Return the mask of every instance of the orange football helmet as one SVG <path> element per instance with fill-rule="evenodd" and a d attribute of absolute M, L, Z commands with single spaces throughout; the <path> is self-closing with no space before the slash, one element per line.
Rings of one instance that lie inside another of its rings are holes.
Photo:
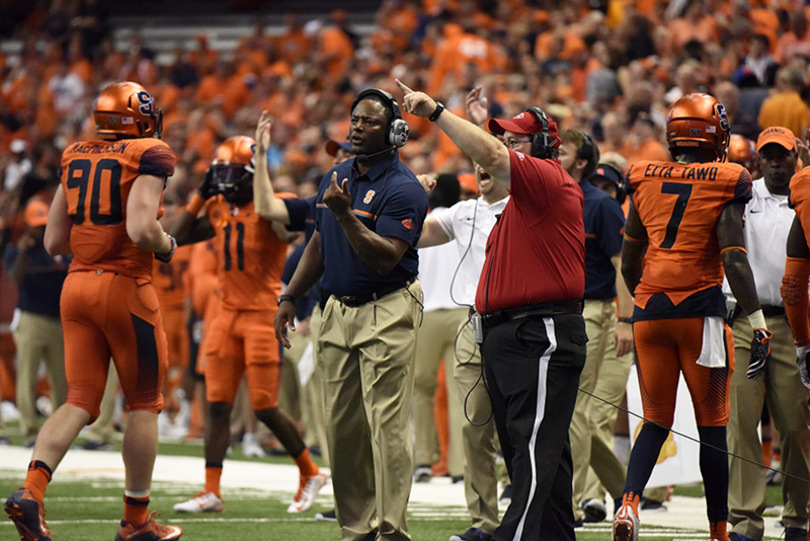
<path fill-rule="evenodd" d="M 208 173 L 211 177 L 211 181 L 217 188 L 217 192 L 222 194 L 228 202 L 241 206 L 251 201 L 253 197 L 253 165 L 255 142 L 252 138 L 245 136 L 234 136 L 225 140 L 216 150 Z"/>
<path fill-rule="evenodd" d="M 153 137 L 160 138 L 162 130 L 162 111 L 155 108 L 154 98 L 139 83 L 127 81 L 112 84 L 105 88 L 95 100 L 93 114 L 97 132 L 102 139 L 139 138 Z"/>
<path fill-rule="evenodd" d="M 737 134 L 731 134 L 728 149 L 728 161 L 739 164 L 747 168 L 751 174 L 753 178 L 759 178 L 759 157 L 756 151 L 754 142 L 744 136 Z"/>
<path fill-rule="evenodd" d="M 730 130 L 725 108 L 718 100 L 709 94 L 701 93 L 688 93 L 675 102 L 670 109 L 667 119 L 667 139 L 671 153 L 675 156 L 682 150 L 688 148 L 699 148 L 713 151 L 717 161 L 725 161 L 730 137 Z"/>

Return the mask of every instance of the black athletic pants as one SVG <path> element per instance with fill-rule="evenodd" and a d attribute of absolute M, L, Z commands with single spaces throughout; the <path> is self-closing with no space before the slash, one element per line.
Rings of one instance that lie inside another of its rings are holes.
<path fill-rule="evenodd" d="M 572 462 L 568 432 L 578 390 L 579 376 L 585 362 L 587 340 L 583 317 L 579 314 L 561 314 L 547 317 L 533 316 L 510 320 L 485 329 L 484 340 L 481 346 L 487 384 L 500 443 L 512 483 L 512 501 L 493 537 L 499 541 L 554 541 L 575 540 L 572 502 Z"/>

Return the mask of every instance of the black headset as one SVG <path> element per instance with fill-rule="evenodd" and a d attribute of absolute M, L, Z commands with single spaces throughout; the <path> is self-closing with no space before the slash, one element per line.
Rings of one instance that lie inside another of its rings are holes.
<path fill-rule="evenodd" d="M 351 106 L 350 112 L 353 112 L 359 102 L 371 96 L 379 97 L 382 102 L 392 113 L 392 118 L 389 122 L 387 128 L 387 142 L 397 148 L 401 148 L 406 144 L 409 134 L 409 125 L 402 117 L 398 103 L 392 94 L 380 89 L 373 88 L 364 90 L 356 97 Z"/>
<path fill-rule="evenodd" d="M 538 158 L 546 158 L 550 157 L 552 148 L 555 141 L 549 134 L 549 123 L 548 118 L 544 111 L 538 107 L 533 106 L 524 110 L 524 112 L 530 112 L 539 120 L 542 126 L 542 130 L 532 135 L 532 143 L 531 156 Z"/>
<path fill-rule="evenodd" d="M 578 153 L 577 158 L 586 160 L 590 162 L 594 162 L 598 161 L 596 153 L 596 147 L 593 140 L 590 135 L 584 132 L 580 132 L 583 137 L 583 141 Z M 596 166 L 595 162 L 593 166 Z"/>

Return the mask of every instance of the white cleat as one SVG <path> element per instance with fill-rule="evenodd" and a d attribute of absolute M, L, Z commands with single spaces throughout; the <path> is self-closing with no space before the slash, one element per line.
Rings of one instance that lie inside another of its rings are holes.
<path fill-rule="evenodd" d="M 639 531 L 639 520 L 635 513 L 630 505 L 624 504 L 616 514 L 613 521 L 613 541 L 638 541 Z"/>
<path fill-rule="evenodd" d="M 222 512 L 224 509 L 223 501 L 212 492 L 200 492 L 197 496 L 187 501 L 175 504 L 173 508 L 175 512 L 188 513 L 201 513 Z"/>
<path fill-rule="evenodd" d="M 312 506 L 317 495 L 320 489 L 325 485 L 329 478 L 326 474 L 320 473 L 315 475 L 307 477 L 301 477 L 298 491 L 294 500 L 287 509 L 287 513 L 299 513 L 307 510 Z"/>

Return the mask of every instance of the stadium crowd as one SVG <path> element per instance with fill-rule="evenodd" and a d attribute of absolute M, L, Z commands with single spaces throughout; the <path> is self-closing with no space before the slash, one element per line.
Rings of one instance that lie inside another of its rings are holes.
<path fill-rule="evenodd" d="M 563 166 L 576 182 L 607 180 L 606 189 L 624 189 L 623 175 L 638 161 L 671 161 L 665 132 L 668 109 L 682 97 L 695 92 L 709 93 L 725 106 L 731 133 L 742 137 L 730 147 L 729 158 L 770 183 L 774 160 L 795 161 L 762 148 L 775 141 L 795 158 L 803 147 L 791 144 L 790 135 L 805 141 L 810 121 L 810 7 L 786 0 L 627 0 L 551 2 L 536 0 L 384 0 L 376 13 L 374 29 L 362 34 L 353 29 L 350 15 L 341 10 L 303 23 L 300 16 L 289 12 L 268 31 L 266 16 L 257 15 L 253 29 L 230 50 L 215 49 L 205 31 L 173 48 L 171 55 L 157 55 L 136 31 L 121 48 L 109 22 L 112 6 L 96 0 L 56 0 L 10 9 L 16 24 L 0 26 L 0 38 L 13 38 L 23 43 L 20 53 L 0 53 L 0 253 L 27 251 L 60 182 L 60 155 L 71 143 L 95 139 L 94 101 L 102 89 L 116 81 L 136 81 L 151 93 L 162 112 L 162 139 L 176 155 L 175 171 L 166 184 L 164 228 L 168 231 L 197 190 L 223 142 L 232 137 L 253 135 L 263 110 L 272 121 L 266 156 L 273 191 L 305 199 L 316 193 L 324 173 L 349 156 L 350 109 L 363 89 L 379 88 L 403 99 L 396 78 L 440 101 L 447 110 L 480 126 L 486 118 L 513 118 L 531 105 L 542 107 L 563 134 L 561 160 L 567 144 L 584 164 Z M 204 432 L 206 407 L 196 371 L 209 294 L 217 287 L 208 243 L 180 248 L 171 264 L 154 264 L 160 298 L 177 317 L 165 326 L 183 336 L 169 342 L 170 369 L 164 389 L 167 414 L 161 417 L 161 433 L 196 438 Z M 34 446 L 38 412 L 47 414 L 65 400 L 64 375 L 54 374 L 53 351 L 33 355 L 48 359 L 48 378 L 37 381 L 30 365 L 21 371 L 17 303 L 54 320 L 53 307 L 18 288 L 24 267 L 8 255 L 0 275 L 0 400 L 18 402 L 24 445 Z M 479 193 L 473 162 L 429 116 L 401 111 L 411 134 L 397 154 L 416 176 L 451 178 L 459 193 L 430 207 L 447 207 Z M 456 406 L 451 405 L 449 426 L 446 400 L 459 401 L 458 392 L 450 389 L 452 374 L 427 374 L 428 404 L 438 381 L 435 428 L 417 446 L 415 482 L 426 481 L 433 475 L 466 476 Z M 321 396 L 305 384 L 321 376 L 299 365 L 307 340 L 286 354 L 280 404 L 295 419 L 309 451 L 328 457 Z M 606 506 L 585 506 L 594 499 L 602 501 L 606 493 L 591 471 L 586 485 L 588 457 L 575 456 L 574 471 L 585 465 L 575 485 L 574 517 L 578 520 L 603 520 Z M 256 444 L 256 416 L 241 403 L 234 405 L 234 434 L 244 435 L 244 453 L 262 455 L 273 448 L 270 438 Z M 610 279 L 612 291 L 605 313 L 618 337 L 630 310 Z M 99 437 L 88 435 L 87 448 L 109 448 L 114 406 L 107 404 Z M 46 276 L 36 275 L 53 299 L 52 283 L 64 280 L 65 262 L 58 258 Z M 472 507 L 474 527 L 458 540 L 490 539 L 492 520 L 477 523 Z M 808 528 L 806 510 L 784 521 L 789 534 Z M 666 490 L 648 493 L 640 508 L 661 506 Z M 763 534 L 754 520 L 736 539 L 755 539 Z M 780 297 L 761 302 L 775 309 L 765 315 L 785 317 Z M 804 454 L 805 476 L 810 452 L 804 436 L 791 458 Z M 772 126 L 785 129 L 786 139 L 761 137 Z M 629 360 L 629 335 L 621 334 L 620 354 Z M 313 301 L 298 324 L 308 331 L 310 314 L 317 302 Z M 484 108 L 484 118 L 471 113 L 471 97 Z M 48 331 L 43 349 L 62 337 Z M 290 235 L 290 256 L 302 241 Z M 0 418 L 0 444 L 9 443 Z M 606 414 L 603 428 L 615 420 L 615 413 Z M 50 406 L 36 400 L 38 394 L 50 397 Z M 769 447 L 762 458 L 769 465 L 773 456 Z M 610 490 L 618 511 L 622 497 Z M 619 319 L 612 298 L 619 294 Z M 609 268 L 616 251 L 604 258 Z M 113 375 L 107 388 L 118 386 Z"/>

